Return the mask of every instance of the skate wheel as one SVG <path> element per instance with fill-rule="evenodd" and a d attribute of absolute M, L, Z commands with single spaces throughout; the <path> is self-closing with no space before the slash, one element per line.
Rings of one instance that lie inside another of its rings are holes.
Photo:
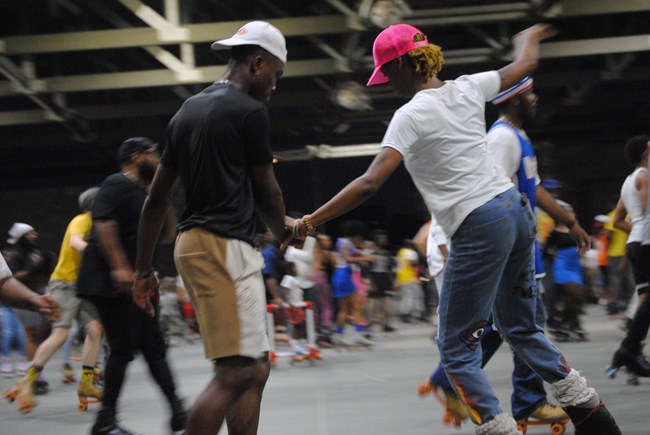
<path fill-rule="evenodd" d="M 431 385 L 429 381 L 430 380 L 424 380 L 419 386 L 418 384 L 417 391 L 419 396 L 424 396 L 428 394 L 431 390 Z"/>
<path fill-rule="evenodd" d="M 454 421 L 454 417 L 449 411 L 445 411 L 445 412 L 442 419 L 443 425 L 447 426 L 451 425 Z"/>
<path fill-rule="evenodd" d="M 460 417 L 456 416 L 454 416 L 454 427 L 459 428 L 461 427 L 461 421 Z"/>
<path fill-rule="evenodd" d="M 551 425 L 551 433 L 555 435 L 560 435 L 564 433 L 565 431 L 565 427 L 563 424 L 559 423 L 555 423 Z"/>
<path fill-rule="evenodd" d="M 610 367 L 605 370 L 605 373 L 609 379 L 613 379 L 617 376 L 616 375 L 618 369 L 611 367 Z"/>
<path fill-rule="evenodd" d="M 27 404 L 29 405 L 25 405 L 19 406 L 19 410 L 24 414 L 28 414 L 30 412 L 34 409 L 34 405 L 32 404 Z"/>
<path fill-rule="evenodd" d="M 5 398 L 11 402 L 14 402 L 16 399 L 17 395 L 17 391 L 8 390 L 3 393 L 4 398 Z"/>
<path fill-rule="evenodd" d="M 517 422 L 517 429 L 524 434 L 526 434 L 528 425 L 524 422 Z"/>
<path fill-rule="evenodd" d="M 78 406 L 78 411 L 80 412 L 84 412 L 86 411 L 88 407 L 88 403 L 86 402 L 80 402 Z"/>

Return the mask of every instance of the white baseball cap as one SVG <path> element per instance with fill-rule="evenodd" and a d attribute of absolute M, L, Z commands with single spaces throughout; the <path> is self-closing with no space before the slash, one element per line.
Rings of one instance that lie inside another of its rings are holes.
<path fill-rule="evenodd" d="M 284 63 L 287 63 L 287 51 L 285 38 L 279 29 L 267 22 L 261 21 L 254 21 L 246 24 L 237 30 L 237 32 L 230 38 L 216 41 L 211 45 L 211 49 L 216 51 L 230 48 L 234 46 L 245 45 L 255 45 L 264 49 L 276 57 Z"/>
<path fill-rule="evenodd" d="M 23 237 L 27 233 L 34 230 L 33 226 L 23 223 L 14 223 L 8 233 L 10 237 L 6 240 L 10 244 L 14 244 Z"/>

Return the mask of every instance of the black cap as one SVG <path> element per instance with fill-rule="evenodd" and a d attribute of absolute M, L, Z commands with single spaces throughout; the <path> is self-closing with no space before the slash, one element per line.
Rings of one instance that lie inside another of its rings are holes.
<path fill-rule="evenodd" d="M 154 142 L 150 139 L 145 137 L 131 137 L 133 138 L 126 139 L 120 146 L 118 150 L 118 162 L 121 164 L 128 163 L 131 159 L 133 155 L 137 154 L 142 153 L 152 148 L 157 148 L 158 144 Z"/>

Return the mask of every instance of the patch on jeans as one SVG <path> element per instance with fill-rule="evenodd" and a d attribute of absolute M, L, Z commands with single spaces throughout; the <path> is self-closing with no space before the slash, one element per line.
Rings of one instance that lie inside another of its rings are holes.
<path fill-rule="evenodd" d="M 467 346 L 469 350 L 474 351 L 477 349 L 481 339 L 486 332 L 487 327 L 490 322 L 482 320 L 484 321 L 480 321 L 462 334 L 460 336 L 461 341 Z"/>
<path fill-rule="evenodd" d="M 524 298 L 531 298 L 536 296 L 536 290 L 535 269 L 529 269 L 521 272 L 521 274 L 518 280 L 518 284 L 514 288 L 514 296 L 520 296 Z"/>

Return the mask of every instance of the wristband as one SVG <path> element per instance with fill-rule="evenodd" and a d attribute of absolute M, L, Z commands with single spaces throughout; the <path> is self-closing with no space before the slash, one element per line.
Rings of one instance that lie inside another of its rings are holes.
<path fill-rule="evenodd" d="M 138 271 L 135 272 L 135 279 L 137 280 L 141 280 L 149 278 L 155 274 L 155 270 L 152 266 L 147 272 L 142 274 Z"/>
<path fill-rule="evenodd" d="M 304 216 L 303 216 L 301 220 L 303 223 L 308 234 L 313 233 L 315 228 L 314 227 L 310 220 L 310 218 L 306 215 Z"/>

